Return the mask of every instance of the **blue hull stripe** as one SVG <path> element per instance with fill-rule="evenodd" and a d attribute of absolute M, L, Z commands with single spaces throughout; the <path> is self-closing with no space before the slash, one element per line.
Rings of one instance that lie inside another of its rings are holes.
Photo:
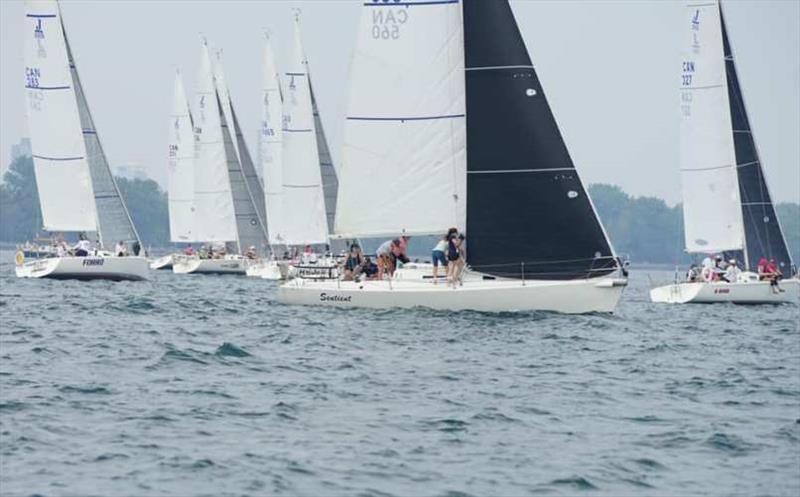
<path fill-rule="evenodd" d="M 346 120 L 363 121 L 424 121 L 429 120 L 452 119 L 461 118 L 465 117 L 465 114 L 457 114 L 453 115 L 430 116 L 416 117 L 372 117 L 352 116 L 348 116 Z"/>

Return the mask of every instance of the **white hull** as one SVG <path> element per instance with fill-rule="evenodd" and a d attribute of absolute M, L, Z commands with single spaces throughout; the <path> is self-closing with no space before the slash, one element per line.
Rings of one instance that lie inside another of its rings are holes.
<path fill-rule="evenodd" d="M 173 272 L 177 274 L 223 274 L 246 275 L 245 259 L 240 257 L 228 257 L 221 259 L 200 259 L 196 257 L 177 257 L 173 265 Z"/>
<path fill-rule="evenodd" d="M 672 284 L 652 289 L 650 293 L 651 302 L 676 304 L 693 303 L 725 303 L 748 304 L 766 304 L 797 303 L 800 296 L 800 279 L 790 279 L 779 282 L 779 288 L 784 291 L 778 293 L 774 293 L 769 281 L 749 281 L 733 283 L 721 282 L 701 282 Z"/>
<path fill-rule="evenodd" d="M 172 269 L 174 262 L 175 254 L 171 254 L 159 258 L 154 260 L 150 264 L 150 269 L 155 270 L 167 270 Z"/>
<path fill-rule="evenodd" d="M 276 281 L 285 279 L 285 269 L 282 274 L 281 265 L 278 261 L 261 261 L 248 266 L 246 273 L 248 277 L 262 278 L 268 280 Z"/>
<path fill-rule="evenodd" d="M 278 298 L 282 303 L 304 305 L 320 305 L 336 307 L 403 308 L 425 307 L 440 310 L 470 310 L 488 312 L 527 311 L 551 311 L 570 314 L 598 312 L 603 313 L 613 312 L 627 283 L 624 278 L 608 277 L 585 280 L 559 281 L 526 281 L 501 279 L 484 280 L 481 275 L 473 274 L 466 278 L 464 284 L 455 288 L 443 282 L 436 284 L 429 280 L 424 281 L 420 278 L 351 282 L 331 280 L 312 280 L 300 278 L 288 282 L 279 287 Z"/>
<path fill-rule="evenodd" d="M 144 257 L 120 257 L 89 256 L 85 257 L 59 257 L 35 260 L 16 266 L 16 277 L 29 278 L 73 279 L 82 280 L 108 280 L 119 281 L 128 280 L 135 281 L 148 279 L 148 263 Z"/>

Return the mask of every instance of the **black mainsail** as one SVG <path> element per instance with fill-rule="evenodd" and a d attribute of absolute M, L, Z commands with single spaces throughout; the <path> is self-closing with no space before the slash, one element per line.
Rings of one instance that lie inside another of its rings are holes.
<path fill-rule="evenodd" d="M 739 251 L 728 254 L 727 257 L 746 261 L 748 269 L 755 270 L 760 258 L 774 259 L 786 276 L 794 272 L 791 257 L 775 211 L 767 185 L 745 106 L 724 18 L 720 5 L 720 11 L 729 100 L 741 203 L 743 217 L 746 252 Z"/>
<path fill-rule="evenodd" d="M 607 275 L 617 268 L 617 260 L 575 168 L 552 113 L 507 0 L 463 0 L 466 71 L 467 144 L 467 214 L 468 260 L 471 267 L 485 274 L 503 277 L 548 280 L 567 280 Z"/>

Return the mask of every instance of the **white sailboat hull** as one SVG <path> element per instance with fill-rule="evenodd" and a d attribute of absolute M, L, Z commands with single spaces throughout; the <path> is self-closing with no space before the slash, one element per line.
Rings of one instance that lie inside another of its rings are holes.
<path fill-rule="evenodd" d="M 463 285 L 453 287 L 441 281 L 437 284 L 417 278 L 357 282 L 328 280 L 313 280 L 298 278 L 283 284 L 278 291 L 278 300 L 283 303 L 301 305 L 319 305 L 337 307 L 392 308 L 405 308 L 424 307 L 439 310 L 470 310 L 488 312 L 531 311 L 550 311 L 571 314 L 613 312 L 627 283 L 626 278 L 606 277 L 587 280 L 557 281 L 526 281 L 498 279 L 486 280 L 479 276 L 474 278 L 467 278 Z"/>
<path fill-rule="evenodd" d="M 88 280 L 136 281 L 148 279 L 148 263 L 144 257 L 112 257 L 88 256 L 86 257 L 57 257 L 30 261 L 16 266 L 16 276 L 22 278 L 42 278 Z"/>
<path fill-rule="evenodd" d="M 163 256 L 154 260 L 150 264 L 150 269 L 155 270 L 168 270 L 173 268 L 175 254 L 168 254 L 170 255 Z"/>
<path fill-rule="evenodd" d="M 658 303 L 683 304 L 688 303 L 725 303 L 748 304 L 768 304 L 797 303 L 800 298 L 800 279 L 790 279 L 779 282 L 781 292 L 775 293 L 768 281 L 752 281 L 732 283 L 722 282 L 688 282 L 668 285 L 652 289 L 650 293 L 651 302 Z"/>
<path fill-rule="evenodd" d="M 176 259 L 173 265 L 173 272 L 177 274 L 223 274 L 246 275 L 245 259 L 240 257 L 228 257 L 221 259 L 200 259 L 196 257 L 181 257 Z"/>
<path fill-rule="evenodd" d="M 271 260 L 269 261 L 261 261 L 251 265 L 246 270 L 247 277 L 253 277 L 276 281 L 285 279 L 287 268 L 282 271 L 280 262 Z M 285 262 L 283 265 L 286 266 Z"/>

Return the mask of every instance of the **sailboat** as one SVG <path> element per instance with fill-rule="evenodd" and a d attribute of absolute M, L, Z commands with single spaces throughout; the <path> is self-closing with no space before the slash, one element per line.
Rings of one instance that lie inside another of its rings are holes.
<path fill-rule="evenodd" d="M 208 258 L 201 253 L 193 256 L 181 256 L 174 262 L 173 271 L 179 274 L 195 273 L 218 274 L 245 274 L 247 261 L 241 254 L 251 248 L 265 247 L 267 234 L 262 215 L 263 209 L 257 204 L 263 201 L 263 192 L 242 136 L 226 85 L 219 60 L 215 66 L 212 62 L 207 43 L 203 40 L 197 93 L 198 103 L 198 115 L 194 121 L 198 144 L 195 157 L 194 192 L 195 218 L 195 239 L 211 244 L 217 244 L 225 247 L 226 254 L 221 257 Z"/>
<path fill-rule="evenodd" d="M 294 279 L 280 286 L 278 296 L 283 303 L 345 307 L 396 308 L 424 307 L 447 310 L 508 311 L 546 310 L 566 313 L 613 312 L 628 280 L 580 179 L 557 126 L 507 0 L 407 0 L 399 4 L 364 1 L 351 69 L 351 82 L 334 233 L 343 238 L 443 234 L 452 226 L 466 233 L 468 270 L 461 284 L 447 285 L 422 278 L 398 278 L 380 281 L 355 281 Z"/>
<path fill-rule="evenodd" d="M 735 259 L 745 266 L 737 281 L 695 282 L 676 283 L 652 289 L 650 293 L 652 302 L 671 303 L 702 303 L 725 302 L 758 304 L 766 303 L 797 302 L 800 295 L 800 280 L 791 277 L 796 272 L 773 205 L 746 110 L 721 6 L 717 0 L 706 2 L 688 2 L 683 16 L 685 49 L 681 70 L 680 100 L 681 104 L 681 172 L 686 252 L 702 254 L 724 254 L 725 259 Z M 782 281 L 776 289 L 767 281 L 761 281 L 755 271 L 761 257 L 775 260 L 777 266 L 788 279 Z"/>
<path fill-rule="evenodd" d="M 194 151 L 195 145 L 194 128 L 182 78 L 180 72 L 176 72 L 174 87 L 174 101 L 169 123 L 168 166 L 168 200 L 170 239 L 174 243 L 192 243 L 197 241 L 194 236 L 195 213 L 194 202 Z M 169 254 L 157 259 L 150 264 L 152 270 L 171 269 L 178 254 Z"/>
<path fill-rule="evenodd" d="M 92 118 L 69 43 L 58 3 L 54 0 L 26 1 L 25 34 L 25 82 L 34 167 L 45 231 L 94 233 L 97 242 L 102 246 L 112 246 L 120 241 L 131 245 L 136 253 L 141 247 L 141 242 L 112 174 Z M 96 279 L 119 280 L 142 280 L 148 277 L 147 260 L 139 255 L 119 257 L 96 247 L 87 257 L 60 256 L 31 261 L 18 260 L 16 270 L 17 277 L 91 280 Z"/>

